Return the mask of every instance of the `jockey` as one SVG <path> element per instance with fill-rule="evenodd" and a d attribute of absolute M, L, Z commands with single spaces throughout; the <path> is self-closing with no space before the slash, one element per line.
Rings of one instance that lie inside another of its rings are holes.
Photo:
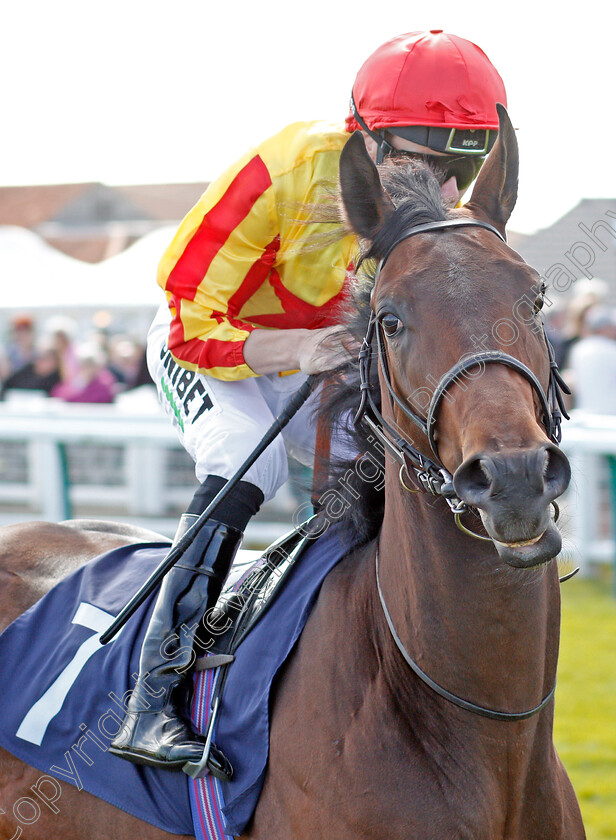
<path fill-rule="evenodd" d="M 200 485 L 177 530 L 176 543 L 239 468 L 307 375 L 333 369 L 349 354 L 336 316 L 349 291 L 355 238 L 347 235 L 332 241 L 330 225 L 319 223 L 315 209 L 337 183 L 339 155 L 351 131 L 361 130 L 372 159 L 378 163 L 393 155 L 419 156 L 440 174 L 444 199 L 454 206 L 475 178 L 498 133 L 497 102 L 507 105 L 503 82 L 486 55 L 474 43 L 438 30 L 401 35 L 380 46 L 361 67 L 353 87 L 350 112 L 344 125 L 315 122 L 294 123 L 249 152 L 209 187 L 181 224 L 159 265 L 158 280 L 167 297 L 148 335 L 148 364 L 163 406 L 195 464 Z M 136 762 L 175 770 L 202 757 L 205 740 L 194 733 L 186 714 L 191 681 L 183 678 L 192 661 L 195 631 L 205 612 L 215 604 L 248 522 L 287 479 L 287 452 L 309 464 L 314 445 L 310 398 L 278 439 L 262 454 L 200 532 L 162 584 L 142 649 L 139 680 L 129 702 L 123 729 L 110 746 L 113 753 Z"/>

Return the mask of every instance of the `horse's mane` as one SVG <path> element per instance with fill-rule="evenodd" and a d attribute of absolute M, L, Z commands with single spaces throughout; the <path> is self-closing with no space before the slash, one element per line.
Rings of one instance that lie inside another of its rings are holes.
<path fill-rule="evenodd" d="M 357 359 L 353 359 L 322 376 L 323 393 L 316 411 L 320 422 L 331 429 L 333 449 L 328 468 L 319 470 L 324 477 L 315 489 L 325 515 L 340 522 L 368 541 L 375 536 L 381 525 L 384 506 L 384 489 L 382 485 L 384 462 L 384 451 L 363 423 L 354 424 L 353 420 L 360 403 L 359 370 Z M 451 215 L 443 203 L 439 180 L 428 168 L 408 160 L 393 160 L 378 168 L 381 181 L 396 208 L 372 243 L 361 243 L 356 268 L 356 282 L 351 300 L 339 320 L 355 340 L 361 342 L 366 332 L 370 315 L 370 297 L 378 261 L 392 247 L 407 228 L 425 223 L 447 219 Z M 371 391 L 376 403 L 381 401 L 375 362 L 371 367 Z"/>

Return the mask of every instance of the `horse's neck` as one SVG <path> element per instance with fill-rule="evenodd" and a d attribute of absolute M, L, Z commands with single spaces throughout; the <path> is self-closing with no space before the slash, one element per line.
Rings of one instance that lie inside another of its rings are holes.
<path fill-rule="evenodd" d="M 512 569 L 504 565 L 491 544 L 471 539 L 455 527 L 454 520 L 445 503 L 422 494 L 404 495 L 390 482 L 384 522 L 379 541 L 379 560 L 382 591 L 395 628 L 408 653 L 431 678 L 451 692 L 478 705 L 508 712 L 526 711 L 536 706 L 553 687 L 556 677 L 560 612 L 557 573 L 555 568 L 529 570 Z M 392 662 L 401 658 L 389 633 Z"/>

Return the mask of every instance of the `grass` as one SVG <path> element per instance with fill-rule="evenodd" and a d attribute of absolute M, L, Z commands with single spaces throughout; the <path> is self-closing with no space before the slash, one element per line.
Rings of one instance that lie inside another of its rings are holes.
<path fill-rule="evenodd" d="M 584 819 L 588 840 L 616 840 L 616 600 L 608 580 L 574 579 L 562 585 L 562 630 L 556 702 L 555 743 L 576 791 Z"/>

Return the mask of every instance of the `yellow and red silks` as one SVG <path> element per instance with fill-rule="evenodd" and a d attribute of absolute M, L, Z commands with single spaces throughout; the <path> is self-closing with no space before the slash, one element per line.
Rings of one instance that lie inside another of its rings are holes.
<path fill-rule="evenodd" d="M 315 222 L 306 225 L 312 207 L 337 188 L 339 154 L 349 136 L 340 125 L 316 123 L 294 123 L 250 152 L 211 185 L 183 221 L 159 264 L 158 283 L 165 290 L 172 315 L 168 349 L 183 367 L 226 380 L 240 379 L 255 375 L 244 361 L 243 343 L 254 328 L 318 328 L 332 323 L 332 314 L 345 295 L 349 282 L 347 267 L 351 261 L 355 241 L 352 235 L 320 248 L 312 244 L 332 226 Z"/>

